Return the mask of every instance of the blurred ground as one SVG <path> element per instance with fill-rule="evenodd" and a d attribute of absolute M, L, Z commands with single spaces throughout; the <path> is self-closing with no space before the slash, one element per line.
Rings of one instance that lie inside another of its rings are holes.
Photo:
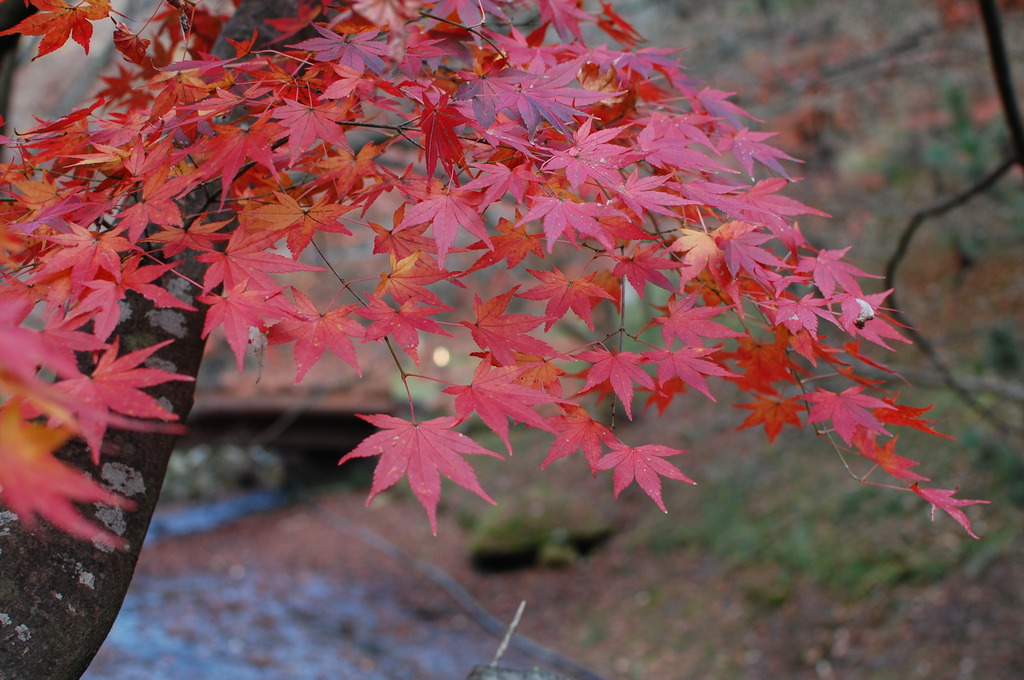
<path fill-rule="evenodd" d="M 954 569 L 937 580 L 910 576 L 901 585 L 870 577 L 856 593 L 829 585 L 822 568 L 788 569 L 773 561 L 737 563 L 699 541 L 664 544 L 683 526 L 708 520 L 694 502 L 672 492 L 669 516 L 654 518 L 650 501 L 636 493 L 610 503 L 605 484 L 578 479 L 570 492 L 578 502 L 594 496 L 617 530 L 609 542 L 570 566 L 556 570 L 537 567 L 487 575 L 472 568 L 467 554 L 472 516 L 484 512 L 477 500 L 458 496 L 445 505 L 438 537 L 431 536 L 414 498 L 401 494 L 383 497 L 365 509 L 365 490 L 341 489 L 309 495 L 309 503 L 251 516 L 208 533 L 164 539 L 145 549 L 123 614 L 85 680 L 117 680 L 210 677 L 241 680 L 269 678 L 424 678 L 464 678 L 475 664 L 489 662 L 497 643 L 421 572 L 364 544 L 346 523 L 387 538 L 409 553 L 442 568 L 490 610 L 508 620 L 521 598 L 529 604 L 520 631 L 615 678 L 871 678 L 1012 678 L 1024 674 L 1024 651 L 1018 638 L 1024 602 L 1024 568 L 1019 560 L 999 557 L 974 568 Z M 948 523 L 916 526 L 928 543 L 964 541 Z M 510 653 L 505 664 L 526 669 L 538 663 L 535 659 Z M 516 491 L 507 480 L 496 491 L 501 503 L 511 503 Z M 695 458 L 686 469 L 700 479 L 709 463 Z M 852 535 L 867 560 L 875 551 L 868 540 Z M 744 444 L 726 433 L 711 443 L 735 446 Z M 563 469 L 554 484 L 566 483 L 575 475 Z M 721 489 L 708 502 L 731 502 Z M 913 523 L 906 515 L 893 522 Z"/>
<path fill-rule="evenodd" d="M 1007 393 L 987 389 L 975 395 L 1002 425 L 995 427 L 937 385 L 935 370 L 912 349 L 901 347 L 892 359 L 926 387 L 895 386 L 911 404 L 937 406 L 930 414 L 955 441 L 904 436 L 905 455 L 922 461 L 925 474 L 993 505 L 968 509 L 981 541 L 972 541 L 945 515 L 932 522 L 918 498 L 854 483 L 830 449 L 809 432 L 787 434 L 770 447 L 759 433 L 732 431 L 745 414 L 693 397 L 659 420 L 647 413 L 638 424 L 645 438 L 691 449 L 682 468 L 699 486 L 666 488 L 667 517 L 633 489 L 613 503 L 609 483 L 569 464 L 538 472 L 546 442 L 524 434 L 514 465 L 483 461 L 481 481 L 500 505 L 532 518 L 587 509 L 613 526 L 611 540 L 562 570 L 537 568 L 482 575 L 470 566 L 469 547 L 494 517 L 482 503 L 446 486 L 439 537 L 431 537 L 421 509 L 404 492 L 390 493 L 364 509 L 365 491 L 342 486 L 310 493 L 318 504 L 445 569 L 495 614 L 508 619 L 521 599 L 529 601 L 521 631 L 600 670 L 610 678 L 697 679 L 973 680 L 1024 677 L 1024 559 L 1024 442 L 1009 431 L 1024 427 L 1024 407 Z M 841 1 L 737 0 L 716 3 L 682 1 L 615 4 L 660 46 L 687 46 L 681 57 L 696 77 L 737 94 L 737 101 L 764 121 L 751 127 L 780 131 L 776 144 L 805 162 L 792 195 L 835 216 L 801 224 L 813 243 L 832 248 L 855 244 L 853 259 L 867 271 L 881 272 L 914 210 L 966 187 L 999 162 L 1007 140 L 973 0 Z M 125 613 L 87 678 L 94 680 L 173 677 L 268 678 L 462 678 L 474 664 L 489 661 L 496 644 L 419 573 L 368 548 L 308 505 L 261 513 L 208 533 L 164 539 L 144 551 Z M 900 303 L 958 376 L 1013 387 L 1024 382 L 1024 196 L 1018 171 L 980 199 L 923 226 L 897 279 Z M 1024 72 L 1024 20 L 1011 12 L 1005 28 L 1018 80 Z M 270 357 L 261 386 L 290 383 L 290 360 Z M 251 377 L 225 377 L 219 386 L 240 393 L 253 390 Z"/>

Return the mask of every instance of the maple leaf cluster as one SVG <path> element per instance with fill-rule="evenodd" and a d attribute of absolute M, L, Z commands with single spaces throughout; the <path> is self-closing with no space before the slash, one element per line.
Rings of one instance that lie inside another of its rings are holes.
<path fill-rule="evenodd" d="M 886 292 L 867 293 L 845 250 L 818 250 L 805 239 L 793 217 L 822 213 L 785 196 L 788 160 L 725 94 L 687 76 L 671 50 L 641 47 L 637 33 L 606 3 L 592 16 L 571 0 L 360 0 L 352 3 L 303 5 L 301 17 L 274 22 L 287 35 L 312 26 L 308 36 L 268 51 L 237 41 L 233 58 L 211 58 L 211 42 L 226 18 L 179 1 L 161 11 L 145 40 L 120 23 L 116 45 L 127 61 L 106 82 L 96 104 L 5 140 L 15 160 L 2 166 L 0 385 L 7 403 L 0 414 L 0 502 L 29 519 L 37 515 L 78 536 L 90 532 L 70 508 L 73 501 L 114 500 L 87 477 L 61 468 L 52 451 L 70 436 L 82 437 L 99 457 L 105 429 L 176 418 L 152 398 L 152 388 L 183 376 L 143 365 L 159 345 L 121 354 L 116 333 L 120 304 L 131 291 L 167 308 L 208 307 L 203 334 L 223 333 L 241 368 L 253 337 L 293 348 L 298 382 L 329 351 L 359 372 L 364 348 L 386 344 L 404 381 L 441 381 L 449 413 L 428 419 L 385 414 L 362 416 L 380 429 L 342 459 L 379 456 L 370 498 L 406 477 L 435 529 L 442 476 L 489 500 L 465 455 L 496 455 L 455 429 L 476 417 L 511 450 L 510 422 L 548 431 L 554 438 L 543 464 L 579 454 L 593 472 L 612 470 L 615 495 L 635 481 L 663 511 L 662 478 L 691 482 L 671 461 L 684 451 L 655 443 L 624 442 L 613 425 L 616 411 L 632 419 L 639 401 L 660 410 L 690 390 L 714 400 L 714 382 L 735 383 L 750 413 L 739 427 L 762 427 L 770 441 L 786 426 L 812 425 L 839 450 L 856 454 L 970 529 L 954 492 L 924 487 L 913 462 L 895 454 L 895 427 L 932 431 L 930 422 L 857 372 L 878 365 L 860 347 L 905 341 L 883 310 Z M 106 4 L 33 0 L 41 12 L 12 30 L 42 37 L 41 54 L 71 38 L 88 46 L 89 22 L 106 16 Z M 465 383 L 431 374 L 420 348 L 440 340 L 465 349 Z M 181 279 L 182 297 L 152 283 L 188 257 L 206 265 L 201 280 Z M 617 47 L 589 45 L 583 36 L 603 31 Z M 318 299 L 324 280 L 334 280 L 334 299 Z M 76 354 L 94 357 L 92 371 L 80 369 Z M 315 270 L 321 287 L 301 289 Z"/>

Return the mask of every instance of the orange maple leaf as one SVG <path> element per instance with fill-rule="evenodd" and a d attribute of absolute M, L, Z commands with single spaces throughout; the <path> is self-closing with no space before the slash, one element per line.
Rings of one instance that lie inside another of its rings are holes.
<path fill-rule="evenodd" d="M 109 0 L 85 0 L 73 6 L 61 0 L 29 0 L 40 11 L 30 16 L 12 28 L 0 33 L 0 36 L 18 33 L 26 35 L 42 36 L 35 59 L 56 50 L 64 45 L 69 37 L 82 46 L 87 54 L 93 31 L 92 22 L 108 17 L 111 10 Z"/>
<path fill-rule="evenodd" d="M 741 429 L 763 425 L 770 443 L 772 444 L 786 423 L 802 429 L 801 413 L 806 413 L 807 409 L 805 405 L 799 402 L 799 397 L 792 397 L 784 399 L 764 396 L 759 396 L 755 402 L 736 405 L 737 407 L 753 411 L 737 429 Z"/>
<path fill-rule="evenodd" d="M 317 230 L 351 235 L 351 232 L 338 221 L 338 217 L 356 207 L 328 203 L 323 196 L 311 206 L 305 207 L 289 195 L 282 192 L 274 192 L 277 201 L 265 206 L 248 211 L 244 215 L 255 228 L 275 230 L 285 235 L 289 250 L 295 260 L 309 244 Z"/>
<path fill-rule="evenodd" d="M 100 503 L 123 508 L 132 508 L 132 502 L 105 489 L 85 474 L 58 460 L 53 454 L 72 434 L 68 430 L 35 424 L 22 418 L 19 402 L 11 401 L 0 407 L 0 501 L 29 528 L 35 527 L 38 518 L 42 518 L 61 531 L 86 540 L 98 541 L 115 546 L 123 544 L 123 539 L 97 526 L 83 517 L 73 503 Z"/>

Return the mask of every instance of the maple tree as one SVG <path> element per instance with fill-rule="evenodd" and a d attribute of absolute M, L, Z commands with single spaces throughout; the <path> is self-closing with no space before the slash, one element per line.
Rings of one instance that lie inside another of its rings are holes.
<path fill-rule="evenodd" d="M 818 250 L 804 237 L 794 217 L 822 213 L 783 195 L 791 162 L 726 94 L 686 74 L 672 50 L 641 47 L 637 33 L 606 3 L 592 16 L 571 0 L 360 0 L 350 3 L 303 3 L 297 16 L 273 20 L 281 40 L 258 48 L 254 37 L 232 41 L 231 56 L 212 56 L 213 41 L 228 16 L 209 6 L 172 1 L 142 26 L 118 22 L 115 46 L 126 58 L 90 106 L 6 138 L 0 231 L 0 389 L 6 403 L 0 416 L 0 501 L 28 524 L 40 518 L 75 536 L 119 545 L 119 537 L 69 511 L 80 500 L 128 504 L 54 455 L 69 436 L 84 439 L 96 464 L 106 455 L 104 435 L 113 429 L 165 428 L 181 418 L 158 402 L 161 386 L 193 378 L 151 358 L 174 338 L 124 348 L 117 334 L 132 295 L 145 297 L 159 310 L 206 310 L 201 336 L 223 332 L 241 370 L 250 346 L 293 344 L 297 382 L 329 351 L 359 372 L 363 351 L 385 345 L 404 383 L 435 382 L 450 399 L 450 414 L 423 420 L 409 394 L 409 413 L 362 415 L 381 430 L 343 458 L 380 456 L 370 497 L 407 477 L 434 530 L 442 476 L 490 500 L 464 455 L 496 455 L 457 430 L 476 417 L 511 450 L 509 422 L 549 431 L 555 437 L 544 463 L 577 455 L 595 473 L 612 470 L 615 495 L 634 481 L 664 510 L 660 478 L 685 481 L 679 449 L 619 438 L 614 415 L 634 418 L 640 396 L 657 409 L 691 391 L 714 400 L 718 381 L 738 385 L 748 414 L 739 427 L 762 427 L 770 441 L 785 427 L 812 427 L 838 451 L 867 460 L 859 480 L 913 492 L 973 533 L 961 506 L 979 503 L 930 486 L 895 449 L 897 427 L 934 432 L 920 409 L 899 403 L 860 372 L 882 366 L 860 347 L 905 341 L 884 308 L 886 292 L 868 293 L 846 250 Z M 88 50 L 92 23 L 112 14 L 106 1 L 30 0 L 40 11 L 6 32 L 41 36 L 37 58 L 73 39 Z M 464 384 L 433 375 L 419 349 L 439 338 L 465 349 L 472 361 Z M 295 273 L 321 271 L 317 289 L 304 289 Z M 334 281 L 332 299 L 315 299 L 325 280 Z M 340 250 L 359 252 L 360 263 L 333 259 Z M 186 260 L 200 263 L 197 278 L 183 273 Z"/>

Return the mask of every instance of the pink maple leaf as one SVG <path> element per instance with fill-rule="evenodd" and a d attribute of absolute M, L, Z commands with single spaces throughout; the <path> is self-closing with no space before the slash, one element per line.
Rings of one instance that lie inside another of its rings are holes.
<path fill-rule="evenodd" d="M 559 399 L 543 391 L 516 382 L 523 373 L 523 369 L 515 366 L 493 367 L 488 359 L 479 363 L 470 384 L 446 387 L 443 392 L 455 395 L 455 412 L 461 421 L 475 411 L 489 428 L 500 437 L 511 455 L 512 449 L 508 437 L 508 418 L 540 429 L 551 430 L 546 419 L 531 408 L 536 405 L 555 402 Z"/>
<path fill-rule="evenodd" d="M 518 286 L 485 302 L 479 296 L 474 295 L 473 311 L 476 318 L 475 322 L 463 321 L 459 323 L 470 329 L 473 339 L 481 349 L 489 349 L 498 363 L 505 365 L 516 365 L 515 352 L 545 356 L 559 353 L 546 343 L 526 334 L 547 319 L 527 314 L 504 314 L 505 311 Z"/>
<path fill-rule="evenodd" d="M 480 197 L 477 193 L 459 189 L 453 190 L 440 190 L 408 209 L 403 220 L 393 229 L 395 234 L 407 228 L 429 223 L 436 239 L 438 256 L 442 264 L 455 241 L 460 229 L 464 229 L 482 240 L 490 247 L 491 242 L 479 210 Z"/>
<path fill-rule="evenodd" d="M 570 279 L 554 265 L 551 271 L 529 269 L 526 271 L 544 283 L 521 293 L 517 293 L 518 297 L 533 300 L 549 300 L 544 310 L 548 317 L 544 330 L 548 331 L 570 309 L 585 323 L 590 330 L 594 330 L 592 315 L 593 306 L 601 299 L 615 300 L 614 296 L 594 282 L 595 274 L 591 274 L 579 279 Z"/>
<path fill-rule="evenodd" d="M 586 372 L 587 377 L 585 385 L 579 392 L 584 392 L 603 383 L 608 382 L 625 407 L 627 418 L 632 419 L 631 403 L 634 392 L 634 383 L 653 391 L 655 387 L 654 378 L 639 366 L 647 360 L 642 355 L 632 352 L 619 352 L 614 354 L 603 348 L 581 352 L 574 357 L 594 364 Z"/>
<path fill-rule="evenodd" d="M 864 385 L 857 385 L 837 393 L 818 387 L 816 393 L 802 395 L 804 399 L 812 404 L 808 418 L 809 423 L 831 420 L 835 431 L 849 446 L 852 442 L 858 427 L 889 435 L 883 425 L 871 412 L 875 409 L 892 409 L 893 406 L 877 398 L 862 394 Z"/>
<path fill-rule="evenodd" d="M 572 190 L 578 192 L 581 185 L 590 179 L 607 186 L 614 186 L 620 183 L 619 169 L 637 159 L 624 145 L 608 143 L 617 138 L 620 132 L 628 126 L 621 126 L 596 130 L 592 130 L 592 121 L 589 117 L 572 136 L 573 144 L 565 150 L 552 150 L 552 157 L 541 167 L 545 170 L 564 169 Z"/>
<path fill-rule="evenodd" d="M 713 401 L 717 401 L 710 392 L 704 376 L 737 377 L 739 376 L 706 358 L 716 351 L 700 347 L 684 347 L 674 351 L 668 351 L 656 348 L 642 354 L 655 365 L 659 382 L 663 385 L 676 377 L 680 378 L 683 382 L 697 390 Z"/>
<path fill-rule="evenodd" d="M 339 465 L 354 458 L 380 456 L 375 470 L 367 505 L 381 492 L 391 487 L 403 477 L 407 477 L 410 486 L 427 513 L 433 533 L 437 533 L 436 513 L 441 491 L 441 474 L 492 504 L 495 503 L 482 488 L 473 469 L 461 456 L 469 454 L 485 455 L 497 458 L 502 456 L 481 446 L 453 429 L 460 421 L 451 415 L 422 422 L 412 422 L 385 414 L 362 415 L 358 417 L 383 430 L 368 437 L 339 461 Z"/>
<path fill-rule="evenodd" d="M 319 360 L 327 348 L 354 368 L 358 375 L 362 375 L 356 356 L 352 338 L 363 338 L 365 332 L 363 326 L 350 316 L 357 305 L 339 307 L 323 313 L 318 311 L 310 299 L 299 290 L 292 288 L 297 318 L 287 318 L 275 324 L 268 330 L 268 342 L 272 344 L 295 342 L 294 351 L 296 366 L 296 383 L 300 382 L 311 366 Z"/>
<path fill-rule="evenodd" d="M 803 257 L 795 270 L 798 273 L 812 273 L 814 282 L 825 297 L 831 297 L 835 294 L 837 286 L 841 287 L 845 292 L 862 298 L 864 294 L 856 277 L 882 278 L 869 274 L 843 260 L 850 247 L 839 250 L 822 250 L 818 252 L 816 257 Z"/>
<path fill-rule="evenodd" d="M 959 489 L 949 489 L 921 488 L 915 481 L 910 487 L 912 491 L 926 500 L 932 505 L 932 519 L 934 520 L 935 509 L 940 509 L 946 512 L 964 528 L 970 536 L 976 539 L 980 538 L 973 531 L 969 520 L 966 515 L 959 507 L 977 504 L 988 504 L 990 501 L 982 500 L 956 499 L 952 497 Z"/>
<path fill-rule="evenodd" d="M 678 298 L 674 295 L 670 297 L 665 315 L 654 319 L 661 327 L 662 336 L 667 347 L 675 338 L 679 338 L 686 346 L 697 347 L 702 345 L 702 338 L 722 338 L 743 337 L 742 333 L 731 329 L 720 323 L 708 319 L 720 313 L 720 308 L 707 306 L 699 307 L 695 306 L 700 297 L 700 293 L 696 291 L 684 298 Z"/>
<path fill-rule="evenodd" d="M 549 450 L 549 454 L 543 462 L 542 468 L 559 459 L 570 455 L 581 448 L 590 467 L 596 476 L 596 465 L 601 456 L 604 445 L 612 443 L 615 439 L 614 435 L 608 427 L 592 418 L 583 407 L 570 403 L 562 404 L 563 415 L 548 418 L 549 427 L 558 433 Z"/>
<path fill-rule="evenodd" d="M 675 466 L 663 459 L 666 457 L 681 454 L 686 451 L 661 445 L 645 445 L 637 447 L 630 447 L 617 440 L 610 443 L 611 452 L 601 458 L 597 463 L 596 468 L 602 470 L 613 469 L 614 493 L 616 497 L 634 481 L 651 497 L 663 512 L 668 512 L 662 497 L 662 488 L 661 477 L 683 481 L 690 484 L 697 484 L 685 475 Z"/>

